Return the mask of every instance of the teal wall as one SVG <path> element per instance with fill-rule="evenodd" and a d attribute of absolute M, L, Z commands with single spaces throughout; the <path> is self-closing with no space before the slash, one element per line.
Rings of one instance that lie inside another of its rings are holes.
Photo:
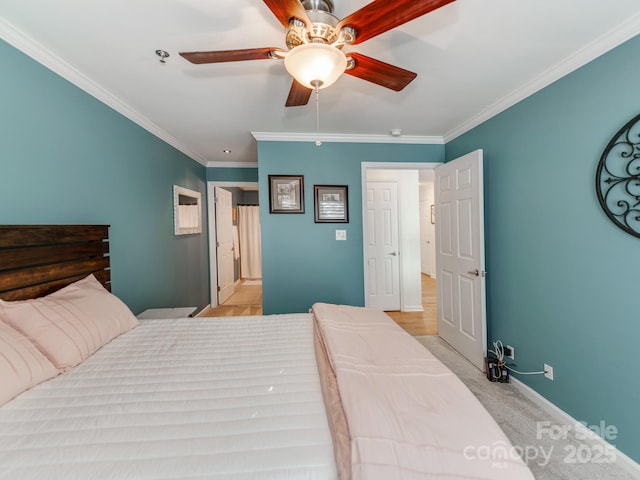
<path fill-rule="evenodd" d="M 124 300 L 135 313 L 151 307 L 188 306 L 205 307 L 208 303 L 208 256 L 205 213 L 205 229 L 202 235 L 173 236 L 172 188 L 174 184 L 200 191 L 205 199 L 205 168 L 4 42 L 0 41 L 0 182 L 0 224 L 54 224 L 59 223 L 110 224 L 112 276 L 112 291 Z"/>
<path fill-rule="evenodd" d="M 263 142 L 258 142 L 260 204 L 263 260 L 263 310 L 265 314 L 307 311 L 316 302 L 364 305 L 361 162 L 444 162 L 444 145 L 367 144 L 325 143 L 318 148 L 313 142 Z M 272 175 L 304 175 L 305 214 L 269 214 L 268 177 Z M 349 224 L 314 224 L 313 184 L 348 185 Z M 346 229 L 348 241 L 335 241 L 335 229 Z"/>
<path fill-rule="evenodd" d="M 640 37 L 636 37 L 446 145 L 447 161 L 478 148 L 485 149 L 485 195 L 489 341 L 500 339 L 516 348 L 516 364 L 520 370 L 540 370 L 545 362 L 554 367 L 554 382 L 539 376 L 519 376 L 521 380 L 577 419 L 593 424 L 603 421 L 618 428 L 620 436 L 610 443 L 640 462 L 640 386 L 636 370 L 639 364 L 640 318 L 638 311 L 640 259 L 640 239 L 627 234 L 610 222 L 599 205 L 594 188 L 596 165 L 610 138 L 629 120 L 640 112 Z"/>

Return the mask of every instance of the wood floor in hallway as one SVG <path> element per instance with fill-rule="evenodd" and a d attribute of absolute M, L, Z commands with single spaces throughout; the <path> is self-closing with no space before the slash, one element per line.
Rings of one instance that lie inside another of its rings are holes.
<path fill-rule="evenodd" d="M 393 311 L 385 312 L 397 323 L 411 335 L 437 335 L 436 279 L 422 273 L 422 296 L 423 312 L 405 312 Z M 233 295 L 222 305 L 208 309 L 198 316 L 209 317 L 262 315 L 262 285 L 245 285 L 241 283 L 237 286 Z"/>
<path fill-rule="evenodd" d="M 208 309 L 199 316 L 210 317 L 239 316 L 258 315 L 262 315 L 262 285 L 246 285 L 242 283 L 236 287 L 234 292 L 223 304 L 213 308 Z"/>
<path fill-rule="evenodd" d="M 389 311 L 385 312 L 410 334 L 414 336 L 431 335 L 437 335 L 438 331 L 437 324 L 436 279 L 424 274 L 421 275 L 422 289 L 422 298 L 423 312 L 411 312 Z"/>

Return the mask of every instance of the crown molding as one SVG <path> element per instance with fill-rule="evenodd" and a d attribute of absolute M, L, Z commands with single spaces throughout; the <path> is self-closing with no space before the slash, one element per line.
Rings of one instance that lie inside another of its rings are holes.
<path fill-rule="evenodd" d="M 261 132 L 260 132 L 251 132 L 254 138 L 259 141 L 313 142 L 319 140 L 323 142 L 336 143 L 376 143 L 399 144 L 444 144 L 444 139 L 439 136 L 416 136 L 404 135 L 398 136 L 366 134 L 324 134 L 302 133 Z"/>
<path fill-rule="evenodd" d="M 530 81 L 492 105 L 477 114 L 444 135 L 445 143 L 458 137 L 546 87 L 565 76 L 634 37 L 640 33 L 640 13 L 633 16 L 618 26 L 559 62 L 542 74 Z"/>
<path fill-rule="evenodd" d="M 0 17 L 0 37 L 15 48 L 44 66 L 130 120 L 202 165 L 206 167 L 207 161 L 181 143 L 177 139 L 127 104 L 109 92 L 100 85 L 79 71 L 19 29 Z"/>
<path fill-rule="evenodd" d="M 206 165 L 207 168 L 258 168 L 258 162 L 235 162 L 229 161 L 223 162 L 209 161 Z"/>
<path fill-rule="evenodd" d="M 345 143 L 431 144 L 443 144 L 456 138 L 507 109 L 635 36 L 640 34 L 640 13 L 631 17 L 620 25 L 558 63 L 541 75 L 527 83 L 442 136 L 400 136 L 364 134 L 325 134 L 258 132 L 251 132 L 255 139 L 261 141 L 313 142 L 320 140 L 324 142 Z M 205 159 L 188 148 L 173 136 L 99 85 L 4 19 L 0 17 L 0 38 L 68 81 L 183 153 L 195 161 L 209 168 L 257 168 L 257 163 L 212 162 Z"/>

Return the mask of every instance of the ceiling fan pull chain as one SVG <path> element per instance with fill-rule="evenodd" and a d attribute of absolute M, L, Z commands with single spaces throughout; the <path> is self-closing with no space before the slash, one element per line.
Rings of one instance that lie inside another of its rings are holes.
<path fill-rule="evenodd" d="M 316 112 L 317 134 L 317 138 L 315 142 L 316 147 L 317 146 L 321 146 L 322 145 L 322 141 L 320 139 L 320 126 L 319 105 L 319 86 L 317 83 L 315 87 L 316 101 Z"/>

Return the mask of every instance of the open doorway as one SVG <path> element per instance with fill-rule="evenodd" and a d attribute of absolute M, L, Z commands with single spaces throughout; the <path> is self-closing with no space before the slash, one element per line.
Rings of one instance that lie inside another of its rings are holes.
<path fill-rule="evenodd" d="M 211 316 L 211 311 L 223 306 L 232 307 L 233 311 L 240 310 L 246 306 L 252 315 L 262 307 L 261 258 L 258 205 L 258 182 L 207 182 L 209 238 L 210 306 L 205 316 Z M 221 284 L 219 251 L 221 247 L 217 222 L 216 188 L 230 193 L 232 210 L 230 224 L 233 240 L 233 263 L 232 270 L 233 292 L 227 296 L 220 298 Z M 250 300 L 250 305 L 244 305 Z"/>
<path fill-rule="evenodd" d="M 434 201 L 434 180 L 433 169 L 441 163 L 379 163 L 370 162 L 362 164 L 363 219 L 365 299 L 365 306 L 384 310 L 411 335 L 437 335 L 437 296 L 435 274 L 435 217 L 431 214 Z M 397 234 L 393 232 L 394 224 L 397 228 Z M 398 237 L 393 244 L 394 235 Z"/>

